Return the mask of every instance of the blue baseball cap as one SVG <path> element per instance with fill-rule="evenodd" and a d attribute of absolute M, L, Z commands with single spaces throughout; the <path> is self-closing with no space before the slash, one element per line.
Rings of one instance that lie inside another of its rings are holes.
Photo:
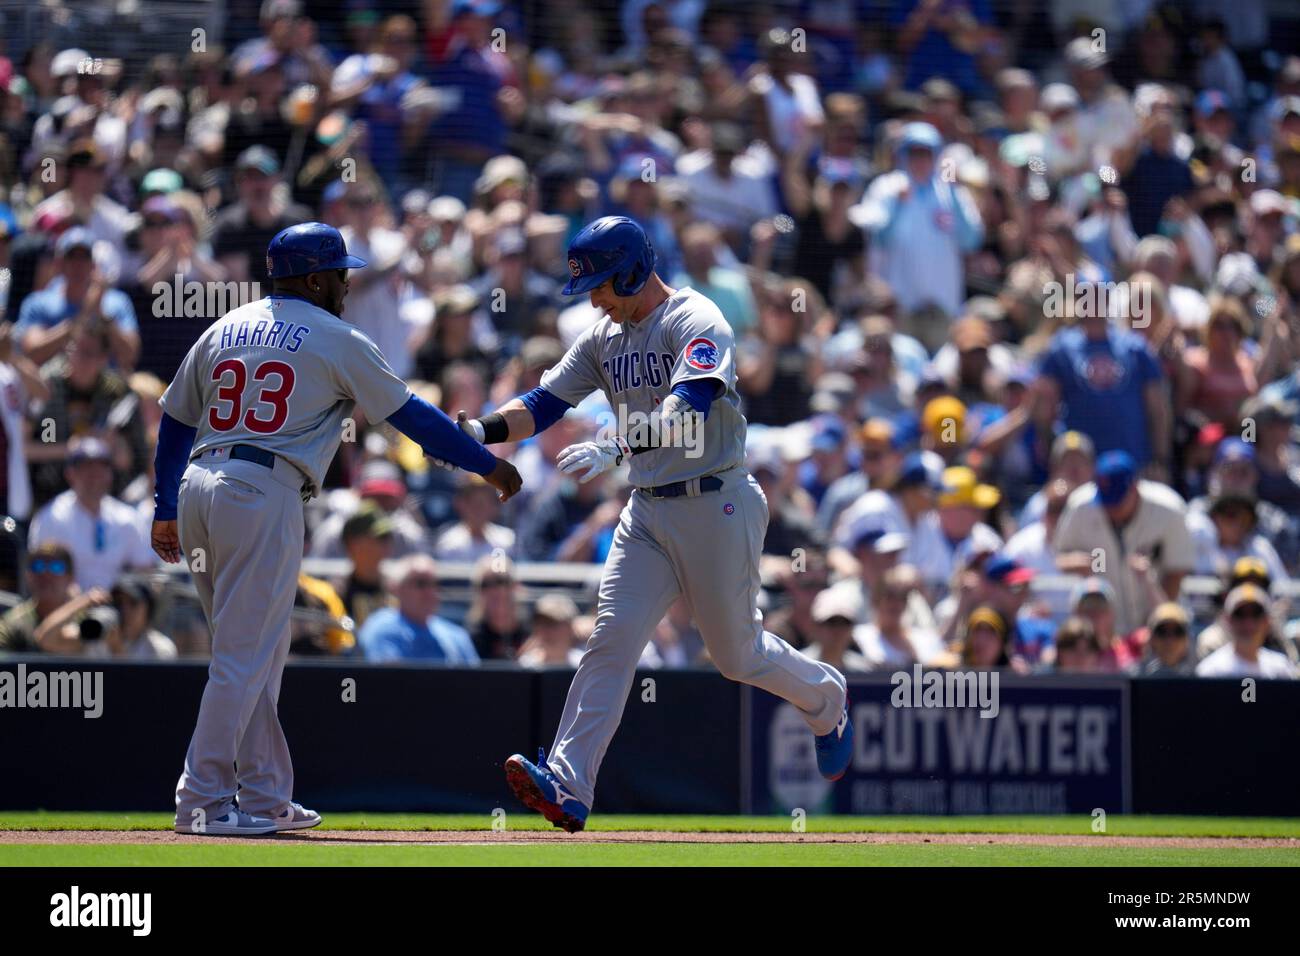
<path fill-rule="evenodd" d="M 878 554 L 898 553 L 906 548 L 909 540 L 907 534 L 900 532 L 890 531 L 884 528 L 876 527 L 865 529 L 859 532 L 854 539 L 854 551 L 865 547 Z"/>
<path fill-rule="evenodd" d="M 1207 89 L 1196 96 L 1195 105 L 1196 113 L 1204 119 L 1219 111 L 1231 111 L 1231 105 L 1225 93 L 1216 89 Z"/>
<path fill-rule="evenodd" d="M 1125 497 L 1137 479 L 1137 466 L 1135 460 L 1127 451 L 1113 450 L 1104 453 L 1098 458 L 1095 475 L 1096 501 L 1103 506 L 1113 506 L 1119 504 Z"/>
<path fill-rule="evenodd" d="M 73 226 L 65 231 L 58 239 L 55 248 L 57 254 L 61 256 L 65 255 L 74 248 L 84 248 L 93 251 L 94 237 L 87 228 L 80 226 Z"/>
<path fill-rule="evenodd" d="M 943 138 L 934 126 L 925 122 L 909 122 L 901 130 L 897 146 L 899 152 L 914 148 L 923 148 L 938 153 L 943 145 Z"/>
<path fill-rule="evenodd" d="M 906 487 L 921 486 L 937 491 L 942 491 L 945 487 L 943 476 L 945 464 L 943 460 L 937 453 L 929 451 L 912 452 L 903 459 L 896 486 L 900 490 Z"/>
<path fill-rule="evenodd" d="M 814 429 L 811 441 L 811 448 L 815 451 L 834 451 L 843 447 L 846 437 L 846 430 L 842 420 L 838 416 L 827 414 L 817 416 L 814 420 Z"/>
<path fill-rule="evenodd" d="M 1221 441 L 1214 455 L 1213 464 L 1217 465 L 1225 461 L 1246 461 L 1253 464 L 1256 460 L 1256 453 L 1251 444 L 1240 438 L 1232 437 Z"/>
<path fill-rule="evenodd" d="M 1011 555 L 1000 553 L 990 558 L 984 567 L 984 576 L 990 580 L 1011 586 L 1027 583 L 1036 576 L 1036 572 Z"/>

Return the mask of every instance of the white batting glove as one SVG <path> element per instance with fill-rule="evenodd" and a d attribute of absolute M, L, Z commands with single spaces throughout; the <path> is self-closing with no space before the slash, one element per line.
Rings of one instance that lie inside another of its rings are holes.
<path fill-rule="evenodd" d="M 557 458 L 557 465 L 562 473 L 576 476 L 579 483 L 585 483 L 600 474 L 620 465 L 631 452 L 627 442 L 620 436 L 611 439 L 597 442 L 584 442 L 569 446 L 560 452 Z"/>
<path fill-rule="evenodd" d="M 468 419 L 465 411 L 461 409 L 458 413 L 456 421 L 462 432 L 468 435 L 482 445 L 485 437 L 484 427 L 478 419 Z M 449 462 L 430 455 L 425 455 L 434 466 L 450 471 L 455 471 L 457 466 Z"/>

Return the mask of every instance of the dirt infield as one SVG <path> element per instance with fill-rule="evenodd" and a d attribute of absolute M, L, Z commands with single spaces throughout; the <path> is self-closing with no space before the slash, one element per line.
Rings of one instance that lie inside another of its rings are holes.
<path fill-rule="evenodd" d="M 1248 849 L 1279 848 L 1300 850 L 1300 838 L 1156 837 L 1089 835 L 943 833 L 827 833 L 596 831 L 577 834 L 540 831 L 447 830 L 355 831 L 309 831 L 257 838 L 201 837 L 154 830 L 121 831 L 105 830 L 4 830 L 0 832 L 0 844 L 75 845 L 99 844 L 118 845 L 170 845 L 217 841 L 238 844 L 253 844 L 432 845 L 479 845 L 591 843 L 617 844 L 682 843 L 743 844 L 747 843 L 904 845 L 927 844 L 975 845 L 992 844 L 1026 846 L 1144 848 Z"/>

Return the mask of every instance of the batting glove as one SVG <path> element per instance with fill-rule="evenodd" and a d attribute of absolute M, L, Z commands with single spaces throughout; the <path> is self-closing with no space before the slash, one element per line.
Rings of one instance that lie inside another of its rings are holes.
<path fill-rule="evenodd" d="M 631 449 L 624 439 L 617 436 L 611 439 L 595 442 L 584 442 L 569 446 L 557 456 L 557 465 L 562 473 L 576 476 L 579 483 L 585 483 L 594 477 L 619 465 L 631 454 Z"/>

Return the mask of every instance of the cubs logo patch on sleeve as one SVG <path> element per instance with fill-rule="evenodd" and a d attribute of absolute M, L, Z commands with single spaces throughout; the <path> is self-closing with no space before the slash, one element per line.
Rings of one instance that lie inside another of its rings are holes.
<path fill-rule="evenodd" d="M 703 371 L 712 371 L 718 367 L 719 354 L 717 345 L 708 338 L 700 337 L 694 339 L 686 346 L 684 354 L 687 364 L 693 368 Z"/>

